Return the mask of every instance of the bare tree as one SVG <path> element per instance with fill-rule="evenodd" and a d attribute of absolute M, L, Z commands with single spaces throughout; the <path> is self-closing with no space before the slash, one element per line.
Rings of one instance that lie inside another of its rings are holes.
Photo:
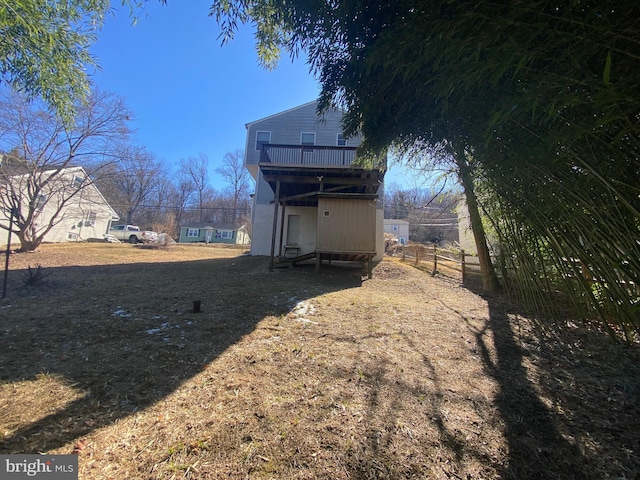
<path fill-rule="evenodd" d="M 223 159 L 223 166 L 215 170 L 229 185 L 231 197 L 232 218 L 230 223 L 235 224 L 240 220 L 239 209 L 247 206 L 249 202 L 249 189 L 251 185 L 252 178 L 247 170 L 243 166 L 244 151 L 237 149 L 235 151 L 226 153 Z"/>
<path fill-rule="evenodd" d="M 167 202 L 167 211 L 171 215 L 174 226 L 173 231 L 168 231 L 172 236 L 177 237 L 179 233 L 179 229 L 186 217 L 187 210 L 189 205 L 196 193 L 194 185 L 192 180 L 181 168 L 172 179 L 168 187 Z"/>
<path fill-rule="evenodd" d="M 165 184 L 164 180 L 166 177 L 164 165 L 155 158 L 154 154 L 139 146 L 129 144 L 120 146 L 117 152 L 117 161 L 112 161 L 107 165 L 102 166 L 102 170 L 109 174 L 102 174 L 98 182 L 99 188 L 124 221 L 129 224 L 142 220 L 146 223 L 151 223 L 152 219 L 144 217 L 145 209 L 158 208 L 158 189 Z"/>
<path fill-rule="evenodd" d="M 0 149 L 9 153 L 0 164 L 0 205 L 5 216 L 12 215 L 21 251 L 32 251 L 38 247 L 48 232 L 64 219 L 67 208 L 84 190 L 93 185 L 93 180 L 83 175 L 68 177 L 71 168 L 81 166 L 92 169 L 94 176 L 101 174 L 101 169 L 94 167 L 99 158 L 106 166 L 113 157 L 113 144 L 129 134 L 127 123 L 130 115 L 122 99 L 112 94 L 96 90 L 83 102 L 77 104 L 73 123 L 64 122 L 37 100 L 30 102 L 17 93 L 4 89 L 0 94 Z M 0 222 L 0 229 L 9 230 L 8 222 Z M 47 216 L 39 215 L 47 206 Z"/>
<path fill-rule="evenodd" d="M 208 188 L 208 158 L 204 153 L 200 153 L 197 158 L 191 157 L 185 159 L 181 159 L 180 164 L 181 164 L 180 171 L 193 182 L 193 185 L 197 194 L 197 198 L 199 213 L 199 220 L 200 222 L 204 221 L 204 206 L 206 194 Z"/>

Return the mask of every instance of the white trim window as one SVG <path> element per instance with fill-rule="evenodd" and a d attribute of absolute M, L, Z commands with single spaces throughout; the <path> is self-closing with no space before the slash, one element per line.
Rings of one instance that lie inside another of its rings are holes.
<path fill-rule="evenodd" d="M 47 202 L 48 198 L 48 196 L 44 194 L 39 194 L 36 198 L 36 200 L 34 204 L 34 211 L 36 212 L 40 212 L 45 206 Z"/>
<path fill-rule="evenodd" d="M 226 239 L 232 239 L 233 237 L 233 231 L 227 230 L 222 230 L 221 233 L 221 238 Z"/>
<path fill-rule="evenodd" d="M 200 235 L 200 229 L 194 228 L 188 228 L 186 237 L 189 238 L 198 238 Z"/>
<path fill-rule="evenodd" d="M 256 134 L 256 143 L 255 148 L 257 151 L 261 151 L 263 145 L 272 143 L 271 142 L 271 132 L 269 131 L 258 131 Z"/>
<path fill-rule="evenodd" d="M 316 136 L 315 132 L 302 132 L 301 135 L 301 143 L 299 143 L 303 146 L 315 146 L 316 140 Z"/>
<path fill-rule="evenodd" d="M 343 133 L 337 133 L 337 137 L 336 144 L 338 146 L 347 146 L 347 140 Z"/>
<path fill-rule="evenodd" d="M 87 216 L 85 223 L 85 226 L 94 226 L 96 222 L 97 217 L 97 213 L 93 211 L 90 211 Z"/>
<path fill-rule="evenodd" d="M 74 175 L 73 178 L 72 182 L 72 186 L 75 188 L 79 188 L 83 186 L 82 185 L 85 179 L 83 176 L 78 175 Z"/>

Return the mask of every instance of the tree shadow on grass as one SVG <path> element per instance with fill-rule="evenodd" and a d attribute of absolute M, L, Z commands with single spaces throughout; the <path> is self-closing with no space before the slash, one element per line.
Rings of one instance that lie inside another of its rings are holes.
<path fill-rule="evenodd" d="M 501 479 L 571 479 L 638 478 L 640 460 L 627 453 L 638 450 L 640 443 L 637 433 L 640 429 L 638 393 L 640 369 L 638 365 L 638 351 L 613 344 L 603 332 L 581 328 L 572 331 L 570 327 L 544 332 L 538 329 L 528 320 L 523 323 L 520 332 L 519 316 L 505 295 L 485 295 L 489 308 L 489 321 L 482 331 L 474 330 L 487 374 L 495 379 L 500 389 L 495 401 L 505 425 L 504 435 L 509 449 L 508 462 L 501 470 Z M 495 347 L 495 357 L 490 354 L 490 342 Z"/>
<path fill-rule="evenodd" d="M 639 479 L 640 459 L 635 453 L 640 451 L 640 352 L 636 349 L 613 344 L 604 333 L 577 327 L 544 333 L 533 328 L 530 320 L 520 318 L 506 296 L 486 295 L 489 316 L 479 319 L 474 311 L 461 312 L 457 304 L 435 300 L 458 317 L 440 344 L 438 336 L 424 336 L 434 342 L 423 344 L 415 340 L 425 334 L 394 333 L 392 337 L 402 338 L 403 352 L 411 351 L 419 361 L 423 378 L 420 384 L 394 377 L 398 371 L 392 350 L 375 358 L 361 359 L 368 391 L 365 420 L 362 424 L 364 442 L 345 463 L 353 478 L 442 478 L 552 479 L 556 480 L 613 478 Z M 490 399 L 473 393 L 473 383 L 480 381 L 472 374 L 456 378 L 455 368 L 463 362 L 475 362 L 496 388 Z M 467 342 L 467 356 L 459 350 L 452 352 L 448 362 L 444 351 L 437 350 L 440 345 L 455 346 L 450 339 L 451 332 L 462 349 Z M 368 335 L 351 340 L 361 348 Z M 398 413 L 413 411 L 412 419 Z M 423 454 L 406 452 L 416 452 L 419 443 Z M 440 328 L 445 322 L 435 320 Z M 414 437 L 415 430 L 423 433 Z M 484 433 L 494 437 L 483 438 Z"/>
<path fill-rule="evenodd" d="M 496 297 L 488 297 L 489 319 L 485 330 L 476 332 L 476 341 L 480 349 L 486 373 L 495 379 L 499 387 L 495 402 L 505 426 L 504 436 L 508 446 L 508 462 L 501 469 L 501 479 L 585 478 L 581 472 L 584 460 L 579 451 L 562 436 L 550 411 L 542 402 L 524 366 L 525 353 L 517 342 L 505 303 Z M 495 350 L 495 358 L 489 353 L 490 349 L 488 342 L 492 343 Z"/>
<path fill-rule="evenodd" d="M 285 315 L 299 301 L 329 292 L 361 286 L 361 275 L 333 270 L 319 275 L 305 270 L 267 272 L 267 260 L 257 257 L 238 257 L 230 259 L 169 263 L 50 268 L 50 281 L 39 288 L 12 292 L 11 300 L 2 304 L 0 340 L 0 404 L 4 407 L 0 416 L 0 453 L 36 453 L 54 450 L 79 440 L 93 431 L 149 407 L 173 392 L 256 327 L 263 317 Z M 11 271 L 11 285 L 18 285 L 25 271 Z M 202 301 L 202 313 L 193 313 L 194 300 Z"/>

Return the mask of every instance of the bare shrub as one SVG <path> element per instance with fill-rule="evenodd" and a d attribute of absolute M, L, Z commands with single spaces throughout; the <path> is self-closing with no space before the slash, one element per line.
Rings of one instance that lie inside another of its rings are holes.
<path fill-rule="evenodd" d="M 45 279 L 50 276 L 51 272 L 45 272 L 43 267 L 38 263 L 34 269 L 29 265 L 25 274 L 23 280 L 24 285 L 30 287 L 36 287 L 46 283 Z"/>

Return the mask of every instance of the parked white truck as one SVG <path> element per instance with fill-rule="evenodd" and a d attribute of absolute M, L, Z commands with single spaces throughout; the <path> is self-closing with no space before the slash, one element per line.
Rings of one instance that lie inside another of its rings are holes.
<path fill-rule="evenodd" d="M 158 236 L 157 232 L 140 230 L 139 226 L 131 225 L 111 225 L 108 235 L 113 237 L 121 241 L 128 242 L 133 244 L 145 242 L 153 242 L 157 241 Z"/>

